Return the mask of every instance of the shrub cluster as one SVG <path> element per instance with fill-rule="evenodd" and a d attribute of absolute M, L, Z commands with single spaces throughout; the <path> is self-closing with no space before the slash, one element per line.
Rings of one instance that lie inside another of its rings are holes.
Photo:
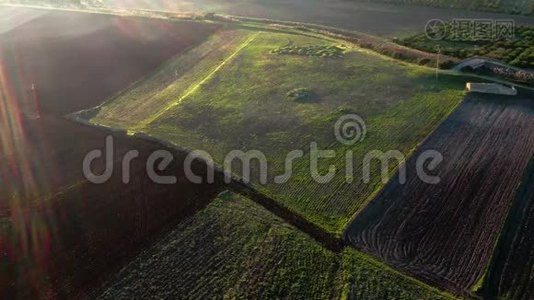
<path fill-rule="evenodd" d="M 344 56 L 344 49 L 338 46 L 320 45 L 313 45 L 311 46 L 288 46 L 279 48 L 272 51 L 270 53 L 277 54 L 297 55 L 308 56 L 326 57 L 335 58 L 340 58 Z"/>
<path fill-rule="evenodd" d="M 308 89 L 304 88 L 298 88 L 292 90 L 287 93 L 287 97 L 292 100 L 295 101 L 310 101 L 314 100 L 315 96 L 314 92 Z"/>
<path fill-rule="evenodd" d="M 437 45 L 442 54 L 462 59 L 479 56 L 497 59 L 513 66 L 524 68 L 534 68 L 534 28 L 524 27 L 517 27 L 515 33 L 515 39 L 511 40 L 502 40 L 498 41 L 486 40 L 456 41 L 450 32 L 453 30 L 447 30 L 448 34 L 443 40 L 439 41 L 430 40 L 425 34 L 419 34 L 409 38 L 397 42 L 406 46 L 427 52 L 436 53 L 438 50 Z"/>

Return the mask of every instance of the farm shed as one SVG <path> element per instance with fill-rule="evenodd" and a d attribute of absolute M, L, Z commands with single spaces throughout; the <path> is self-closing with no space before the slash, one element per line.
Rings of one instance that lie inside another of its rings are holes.
<path fill-rule="evenodd" d="M 482 93 L 491 94 L 504 95 L 517 96 L 517 91 L 514 86 L 510 87 L 501 84 L 493 83 L 474 83 L 468 82 L 466 85 L 466 90 L 470 92 Z"/>

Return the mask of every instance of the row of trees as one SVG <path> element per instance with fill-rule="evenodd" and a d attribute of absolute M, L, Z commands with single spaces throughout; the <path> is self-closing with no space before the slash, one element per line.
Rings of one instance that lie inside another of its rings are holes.
<path fill-rule="evenodd" d="M 458 58 L 463 59 L 475 56 L 482 56 L 497 59 L 513 66 L 524 68 L 534 68 L 534 28 L 524 27 L 519 27 L 515 29 L 514 37 L 510 39 L 505 39 L 496 41 L 490 40 L 470 40 L 460 41 L 456 40 L 449 34 L 439 41 L 429 39 L 425 34 L 419 34 L 403 40 L 397 40 L 397 42 L 406 46 L 428 52 L 435 53 L 439 51 L 444 54 Z"/>
<path fill-rule="evenodd" d="M 410 4 L 431 6 L 438 7 L 456 8 L 489 11 L 510 13 L 530 15 L 534 14 L 534 3 L 529 0 L 514 0 L 510 1 L 494 0 L 366 0 L 372 2 L 404 4 Z"/>

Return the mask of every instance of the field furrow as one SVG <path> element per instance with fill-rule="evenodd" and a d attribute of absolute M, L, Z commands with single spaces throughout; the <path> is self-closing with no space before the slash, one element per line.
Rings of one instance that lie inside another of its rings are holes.
<path fill-rule="evenodd" d="M 493 297 L 499 297 L 503 299 L 532 299 L 534 296 L 534 159 L 529 169 L 525 174 L 521 186 L 518 191 L 506 223 L 501 233 L 501 237 L 494 253 L 491 266 L 489 267 L 483 289 L 484 296 Z"/>

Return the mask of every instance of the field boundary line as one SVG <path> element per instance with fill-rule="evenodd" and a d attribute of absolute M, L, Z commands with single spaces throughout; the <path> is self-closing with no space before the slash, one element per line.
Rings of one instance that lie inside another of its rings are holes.
<path fill-rule="evenodd" d="M 243 179 L 231 173 L 231 182 L 223 184 L 223 187 L 235 193 L 246 197 L 280 218 L 315 240 L 326 249 L 339 254 L 347 245 L 343 242 L 342 238 L 331 233 L 314 223 L 308 220 L 293 210 L 283 205 L 274 199 L 257 190 L 254 186 L 244 182 Z M 162 147 L 174 153 L 190 154 L 191 150 L 142 132 L 129 134 L 124 130 L 116 129 L 92 123 L 83 119 L 76 115 L 71 115 L 69 120 L 116 136 L 121 136 L 132 139 L 137 138 Z M 224 170 L 216 164 L 214 167 L 216 178 L 222 181 L 225 175 Z"/>
<path fill-rule="evenodd" d="M 362 205 L 351 217 L 345 224 L 343 227 L 341 235 L 343 240 L 349 245 L 354 248 L 348 236 L 349 231 L 351 226 L 368 206 L 382 195 L 386 187 L 394 178 L 398 178 L 399 169 L 400 169 L 402 165 L 398 165 L 391 173 L 392 175 L 388 180 L 388 182 L 378 189 L 373 192 L 366 200 L 365 205 Z M 423 140 L 419 141 L 411 150 L 407 155 L 406 159 L 404 165 L 411 159 L 419 152 L 421 148 L 430 138 L 434 136 L 438 129 L 455 113 L 460 109 L 465 102 L 466 98 L 466 94 L 465 93 L 463 99 L 457 103 L 445 117 L 436 124 L 436 125 Z"/>
<path fill-rule="evenodd" d="M 208 74 L 201 80 L 197 83 L 189 87 L 181 97 L 177 100 L 171 103 L 161 110 L 150 117 L 139 122 L 131 131 L 136 131 L 145 127 L 153 122 L 159 118 L 168 111 L 173 108 L 177 106 L 187 98 L 195 92 L 204 84 L 209 81 L 212 77 L 226 65 L 231 61 L 244 49 L 257 38 L 257 36 L 261 34 L 260 32 L 254 34 L 249 37 L 230 55 L 219 64 Z"/>

